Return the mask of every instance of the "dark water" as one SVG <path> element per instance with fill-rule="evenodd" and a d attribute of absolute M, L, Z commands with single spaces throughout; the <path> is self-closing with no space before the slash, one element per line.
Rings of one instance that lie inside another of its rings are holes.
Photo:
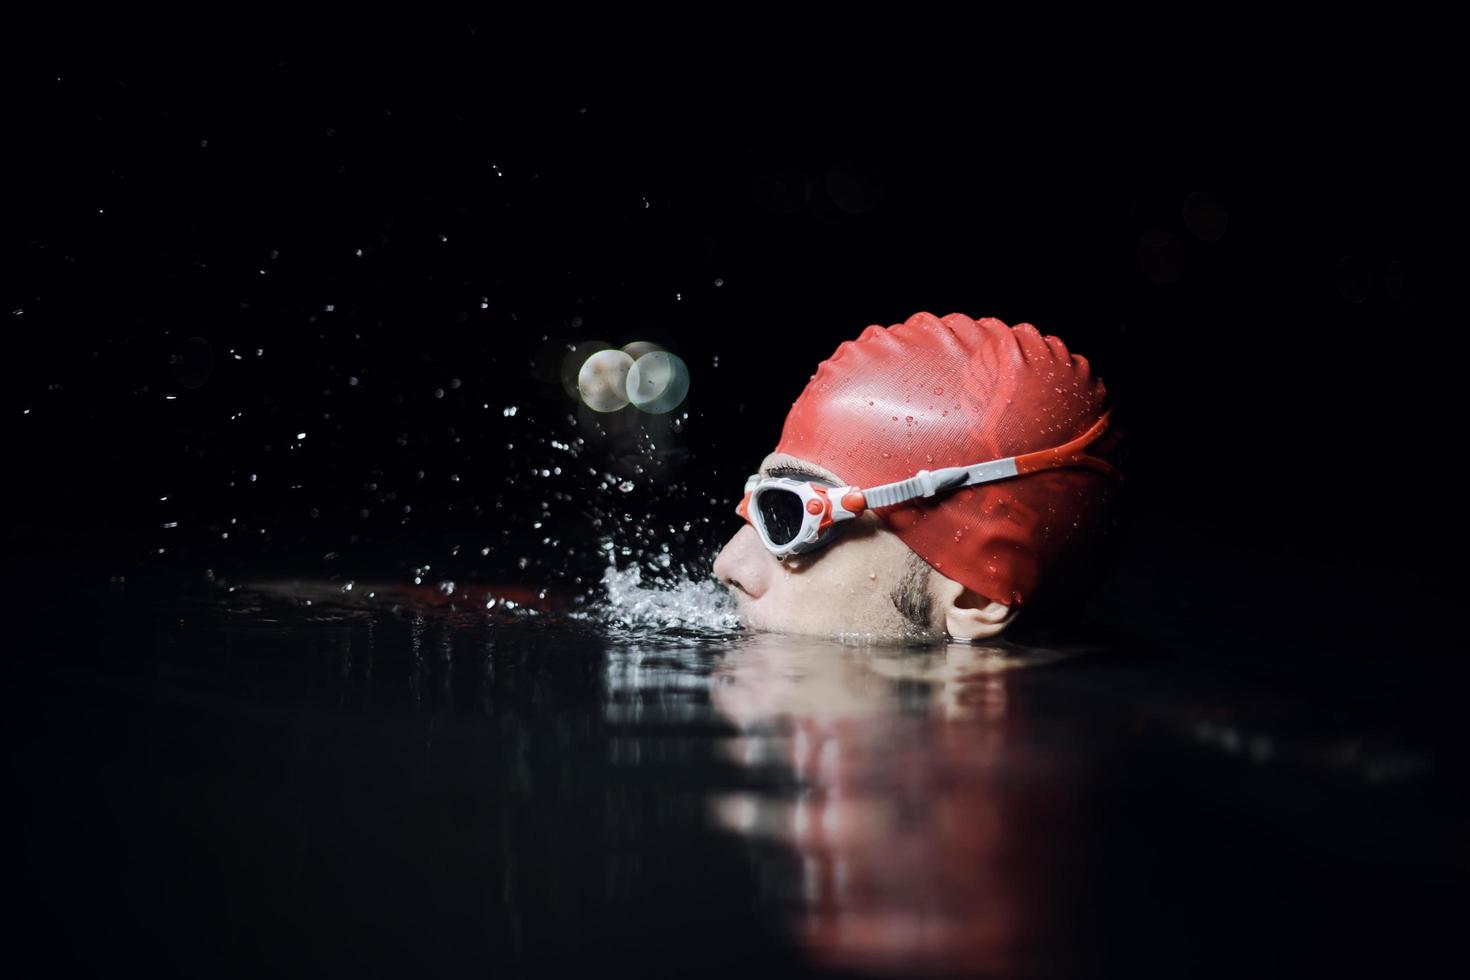
<path fill-rule="evenodd" d="M 1437 715 L 1458 693 L 1407 695 L 1363 653 L 1283 656 L 1264 639 L 1244 644 L 1134 560 L 1112 582 L 1090 634 L 1049 648 L 881 648 L 706 630 L 611 629 L 553 612 L 486 610 L 466 595 L 342 593 L 341 583 L 275 581 L 254 589 L 197 576 L 104 582 L 54 593 L 27 618 L 36 635 L 10 654 L 7 706 L 12 958 L 37 967 L 143 968 L 153 975 L 779 975 L 954 972 L 976 975 L 1227 976 L 1428 969 L 1450 953 L 1467 897 L 1462 757 L 1449 737 L 1460 722 Z M 1105 620 L 1124 598 L 1133 624 Z"/>

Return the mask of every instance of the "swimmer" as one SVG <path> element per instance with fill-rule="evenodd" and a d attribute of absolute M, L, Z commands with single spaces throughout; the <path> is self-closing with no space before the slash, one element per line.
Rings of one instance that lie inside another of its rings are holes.
<path fill-rule="evenodd" d="M 1093 376 L 1087 360 L 1027 322 L 1011 327 L 997 319 L 918 313 L 898 325 L 871 326 L 821 364 L 786 417 L 779 443 L 747 481 L 737 511 L 745 523 L 718 554 L 713 573 L 734 595 L 743 625 L 750 629 L 812 635 L 852 635 L 881 640 L 982 642 L 1033 627 L 1042 631 L 1070 621 L 1097 587 L 1116 543 L 1122 480 L 1117 457 L 1121 437 L 1102 380 Z"/>

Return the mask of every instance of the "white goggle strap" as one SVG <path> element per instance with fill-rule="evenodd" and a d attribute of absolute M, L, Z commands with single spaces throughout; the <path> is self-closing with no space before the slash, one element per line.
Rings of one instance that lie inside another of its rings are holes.
<path fill-rule="evenodd" d="M 938 493 L 957 488 L 1017 476 L 1016 457 L 1007 457 L 964 467 L 951 467 L 933 471 L 922 470 L 909 479 L 862 490 L 868 508 L 889 506 L 921 497 L 931 497 Z"/>

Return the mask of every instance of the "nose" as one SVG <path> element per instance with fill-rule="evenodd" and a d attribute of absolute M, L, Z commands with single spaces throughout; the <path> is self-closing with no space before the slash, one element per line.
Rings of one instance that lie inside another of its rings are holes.
<path fill-rule="evenodd" d="M 760 542 L 759 538 L 753 528 L 746 524 L 733 536 L 717 557 L 713 567 L 715 577 L 728 588 L 737 589 L 756 599 L 765 593 L 771 581 L 771 566 L 776 561 Z"/>

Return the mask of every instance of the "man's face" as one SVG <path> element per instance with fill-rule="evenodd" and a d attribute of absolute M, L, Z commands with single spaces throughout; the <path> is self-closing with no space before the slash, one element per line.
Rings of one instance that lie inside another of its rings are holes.
<path fill-rule="evenodd" d="M 930 568 L 871 512 L 867 512 L 844 524 L 833 541 L 816 550 L 779 560 L 766 549 L 754 528 L 744 524 L 721 551 L 714 565 L 715 576 L 733 592 L 742 621 L 750 629 L 814 635 L 861 634 L 877 639 L 933 641 L 944 636 L 943 625 L 936 621 L 930 589 Z M 761 463 L 760 475 L 812 480 L 836 486 L 848 485 L 837 473 L 789 455 L 772 453 Z"/>

